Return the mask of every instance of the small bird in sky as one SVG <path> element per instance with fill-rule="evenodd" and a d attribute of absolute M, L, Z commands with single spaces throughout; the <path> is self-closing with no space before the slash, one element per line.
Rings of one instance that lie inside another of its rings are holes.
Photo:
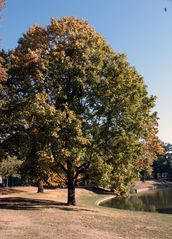
<path fill-rule="evenodd" d="M 164 11 L 167 12 L 167 8 L 165 6 Z"/>

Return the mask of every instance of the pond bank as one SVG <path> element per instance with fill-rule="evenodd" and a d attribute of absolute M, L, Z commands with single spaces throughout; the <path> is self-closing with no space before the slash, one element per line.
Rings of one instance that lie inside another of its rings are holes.
<path fill-rule="evenodd" d="M 163 180 L 148 180 L 144 182 L 140 181 L 136 182 L 136 185 L 135 186 L 138 193 L 149 190 L 161 189 L 169 187 L 172 187 L 172 182 Z"/>
<path fill-rule="evenodd" d="M 169 187 L 172 187 L 172 182 L 167 181 L 163 180 L 164 181 L 160 180 L 148 180 L 144 182 L 140 181 L 137 181 L 135 185 L 136 191 L 138 193 L 139 193 L 150 190 L 161 189 Z M 95 202 L 96 204 L 96 205 L 100 206 L 100 204 L 111 199 L 116 197 L 116 195 L 112 195 L 110 196 L 106 196 L 102 199 L 100 199 Z"/>

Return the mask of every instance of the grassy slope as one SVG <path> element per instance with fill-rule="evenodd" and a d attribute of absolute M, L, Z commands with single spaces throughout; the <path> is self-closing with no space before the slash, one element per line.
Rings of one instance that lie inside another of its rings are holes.
<path fill-rule="evenodd" d="M 77 189 L 78 206 L 74 207 L 69 207 L 65 205 L 66 197 L 66 190 L 48 190 L 43 194 L 36 194 L 34 188 L 20 188 L 20 192 L 8 195 L 0 196 L 0 239 L 22 239 L 26 238 L 29 239 L 33 238 L 40 239 L 48 238 L 71 239 L 73 238 L 78 239 L 84 238 L 85 239 L 108 239 L 135 238 L 139 239 L 143 238 L 148 239 L 155 239 L 153 238 L 163 239 L 172 238 L 172 216 L 163 214 L 140 212 L 134 212 L 100 207 L 95 204 L 95 201 L 103 198 L 109 195 L 102 194 L 98 194 L 89 190 L 83 189 Z"/>

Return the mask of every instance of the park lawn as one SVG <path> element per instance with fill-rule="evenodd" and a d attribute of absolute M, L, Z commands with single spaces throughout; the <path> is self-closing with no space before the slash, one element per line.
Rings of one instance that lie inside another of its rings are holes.
<path fill-rule="evenodd" d="M 32 239 L 57 239 L 88 239 L 119 239 L 126 238 L 131 239 L 135 238 L 139 239 L 143 238 L 148 239 L 155 239 L 153 238 L 163 239 L 172 238 L 172 216 L 164 214 L 141 212 L 135 212 L 124 210 L 113 209 L 101 207 L 96 205 L 96 201 L 100 200 L 105 197 L 110 197 L 108 194 L 80 188 L 76 189 L 76 193 L 78 205 L 76 206 L 66 206 L 67 189 L 51 190 L 46 190 L 45 193 L 41 194 L 36 193 L 36 188 L 32 187 L 20 187 L 17 194 L 16 189 L 12 194 L 0 196 L 0 238 L 3 239 Z"/>

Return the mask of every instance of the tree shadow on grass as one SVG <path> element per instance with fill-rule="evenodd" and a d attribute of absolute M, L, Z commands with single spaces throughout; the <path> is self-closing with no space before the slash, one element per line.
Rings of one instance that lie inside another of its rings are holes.
<path fill-rule="evenodd" d="M 12 188 L 4 187 L 0 187 L 0 195 L 6 195 L 14 193 L 19 193 L 24 191 L 21 190 Z"/>
<path fill-rule="evenodd" d="M 69 211 L 82 212 L 80 211 L 89 212 L 93 212 L 98 213 L 98 211 L 91 209 L 82 208 L 74 206 L 68 206 L 64 207 L 59 207 L 58 209 L 65 211 Z"/>
<path fill-rule="evenodd" d="M 160 208 L 156 210 L 160 213 L 171 214 L 172 214 L 172 208 Z"/>
<path fill-rule="evenodd" d="M 65 206 L 65 203 L 57 202 L 51 200 L 35 199 L 26 198 L 18 197 L 7 197 L 3 198 L 0 198 L 0 209 L 4 209 L 19 210 L 38 210 L 42 208 L 55 208 L 61 205 Z"/>
<path fill-rule="evenodd" d="M 52 208 L 61 210 L 66 211 L 94 211 L 90 209 L 80 208 L 73 206 L 68 206 L 66 203 L 53 201 L 51 200 L 38 199 L 34 199 L 18 197 L 6 197 L 4 198 L 0 198 L 0 209 L 20 210 L 39 210 L 43 209 Z"/>

